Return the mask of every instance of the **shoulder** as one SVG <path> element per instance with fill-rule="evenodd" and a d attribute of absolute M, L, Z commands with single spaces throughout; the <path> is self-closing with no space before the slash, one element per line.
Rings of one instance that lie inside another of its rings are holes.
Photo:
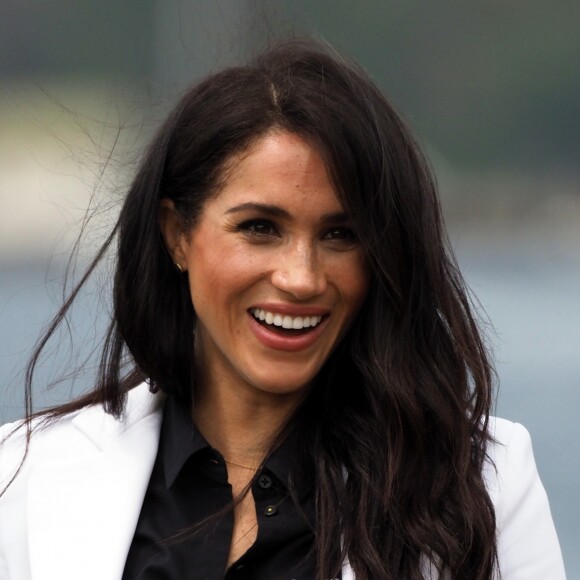
<path fill-rule="evenodd" d="M 101 545 L 105 538 L 116 538 L 114 542 L 124 541 L 123 534 L 128 522 L 136 522 L 156 454 L 162 417 L 163 395 L 150 393 L 146 385 L 141 385 L 129 392 L 125 412 L 120 418 L 110 415 L 100 406 L 90 406 L 43 425 L 43 416 L 32 421 L 28 449 L 26 426 L 21 423 L 13 423 L 0 428 L 0 502 L 0 579 L 7 567 L 19 577 L 31 577 L 29 566 L 33 553 L 38 563 L 43 558 L 52 568 L 52 578 L 61 577 L 63 557 L 68 561 L 65 577 L 75 577 L 71 571 L 76 564 L 83 561 L 83 544 Z M 115 531 L 107 526 L 116 516 L 119 521 Z M 92 523 L 78 536 L 79 523 Z M 91 577 L 112 577 L 94 572 Z M 92 544 L 86 538 L 98 538 Z M 70 557 L 71 545 L 75 556 Z"/>
<path fill-rule="evenodd" d="M 522 494 L 545 497 L 545 491 L 539 478 L 533 452 L 530 434 L 523 425 L 495 417 L 489 417 L 488 432 L 491 438 L 487 451 L 488 455 L 483 474 L 490 494 L 494 502 L 500 525 L 502 520 L 509 517 L 516 501 L 518 495 Z"/>
<path fill-rule="evenodd" d="M 548 578 L 559 580 L 565 577 L 560 549 L 546 493 L 538 474 L 529 433 L 523 425 L 493 417 L 489 420 L 488 431 L 492 439 L 488 447 L 488 459 L 484 467 L 483 475 L 495 508 L 497 523 L 498 553 L 502 578 L 507 580 L 513 578 L 539 579 Z"/>
<path fill-rule="evenodd" d="M 145 382 L 129 391 L 125 412 L 118 418 L 106 413 L 102 406 L 90 406 L 46 423 L 43 416 L 33 419 L 30 425 L 31 433 L 28 451 L 19 478 L 30 464 L 40 460 L 44 462 L 54 461 L 86 452 L 90 449 L 100 449 L 124 434 L 133 430 L 135 426 L 141 425 L 158 429 L 161 421 L 161 410 L 164 399 L 163 394 L 151 394 Z M 0 426 L 0 493 L 19 468 L 25 455 L 27 428 L 23 420 Z"/>
<path fill-rule="evenodd" d="M 487 450 L 487 459 L 484 469 L 484 475 L 490 494 L 499 496 L 504 489 L 505 483 L 509 483 L 509 476 L 516 476 L 519 480 L 525 472 L 530 475 L 531 470 L 535 470 L 535 466 L 530 435 L 526 428 L 521 424 L 495 417 L 490 417 L 487 431 L 491 438 Z"/>

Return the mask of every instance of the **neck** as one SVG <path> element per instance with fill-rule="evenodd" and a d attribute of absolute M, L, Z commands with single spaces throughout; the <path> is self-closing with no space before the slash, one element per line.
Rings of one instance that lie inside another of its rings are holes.
<path fill-rule="evenodd" d="M 198 389 L 195 404 L 192 410 L 192 416 L 199 430 L 211 445 L 230 461 L 249 466 L 258 466 L 262 461 L 274 438 L 299 403 L 295 396 L 257 396 L 249 394 L 240 388 L 232 389 L 223 384 L 215 383 L 210 388 Z"/>

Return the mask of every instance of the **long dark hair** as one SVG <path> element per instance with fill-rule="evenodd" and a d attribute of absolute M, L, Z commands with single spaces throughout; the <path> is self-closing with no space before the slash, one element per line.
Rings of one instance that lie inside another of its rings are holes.
<path fill-rule="evenodd" d="M 90 404 L 102 404 L 108 413 L 121 414 L 128 390 L 145 377 L 154 388 L 173 394 L 188 403 L 195 397 L 195 367 L 192 331 L 196 319 L 186 281 L 176 270 L 164 246 L 158 225 L 160 199 L 171 198 L 185 222 L 193 226 L 206 200 L 218 192 L 227 161 L 270 130 L 292 131 L 315 145 L 323 155 L 338 196 L 351 219 L 373 274 L 369 292 L 357 320 L 321 372 L 317 386 L 291 421 L 307 444 L 300 446 L 315 472 L 317 515 L 315 548 L 318 580 L 336 576 L 346 555 L 359 580 L 419 579 L 428 564 L 453 578 L 490 579 L 496 566 L 495 515 L 481 475 L 488 441 L 487 422 L 491 403 L 492 369 L 464 284 L 448 246 L 431 170 L 401 117 L 364 72 L 317 42 L 292 40 L 270 49 L 247 66 L 234 67 L 209 77 L 187 92 L 158 132 L 145 155 L 126 198 L 117 225 L 88 270 L 88 277 L 115 239 L 118 245 L 114 290 L 114 317 L 106 337 L 97 385 L 88 395 L 50 411 L 45 417 L 55 419 Z M 76 290 L 52 323 L 31 361 L 26 379 L 29 410 L 32 372 L 44 345 L 64 317 L 76 295 Z"/>

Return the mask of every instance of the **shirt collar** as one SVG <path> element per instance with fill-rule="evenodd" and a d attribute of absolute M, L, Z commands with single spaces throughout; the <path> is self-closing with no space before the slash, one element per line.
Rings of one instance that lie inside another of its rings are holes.
<path fill-rule="evenodd" d="M 170 395 L 167 399 L 164 411 L 160 440 L 160 450 L 162 454 L 166 485 L 168 489 L 172 486 L 185 464 L 193 455 L 202 450 L 212 448 L 196 427 L 189 413 L 189 406 L 185 404 L 176 396 Z"/>
<path fill-rule="evenodd" d="M 296 460 L 296 436 L 295 432 L 291 432 L 269 456 L 265 463 L 264 468 L 270 471 L 287 490 L 289 487 L 289 480 L 294 466 L 293 464 Z"/>
<path fill-rule="evenodd" d="M 193 455 L 204 450 L 210 451 L 221 457 L 220 453 L 213 449 L 198 429 L 192 419 L 189 412 L 189 406 L 174 395 L 169 395 L 165 405 L 160 440 L 160 449 L 163 459 L 163 465 L 167 489 L 171 488 L 186 463 Z M 270 471 L 287 490 L 289 486 L 289 480 L 293 465 L 297 455 L 297 433 L 293 430 L 272 453 L 265 463 L 264 468 Z M 307 481 L 297 482 L 300 493 L 304 493 L 310 487 Z"/>

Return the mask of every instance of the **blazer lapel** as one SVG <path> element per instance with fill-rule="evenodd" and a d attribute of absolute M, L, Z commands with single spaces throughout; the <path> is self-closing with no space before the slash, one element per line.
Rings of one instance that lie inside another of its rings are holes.
<path fill-rule="evenodd" d="M 62 444 L 67 449 L 58 459 L 35 464 L 31 469 L 28 502 L 31 580 L 120 580 L 157 452 L 163 397 L 151 395 L 144 384 L 130 392 L 126 417 L 120 421 L 104 413 L 100 407 L 93 407 L 80 412 L 62 432 Z"/>

